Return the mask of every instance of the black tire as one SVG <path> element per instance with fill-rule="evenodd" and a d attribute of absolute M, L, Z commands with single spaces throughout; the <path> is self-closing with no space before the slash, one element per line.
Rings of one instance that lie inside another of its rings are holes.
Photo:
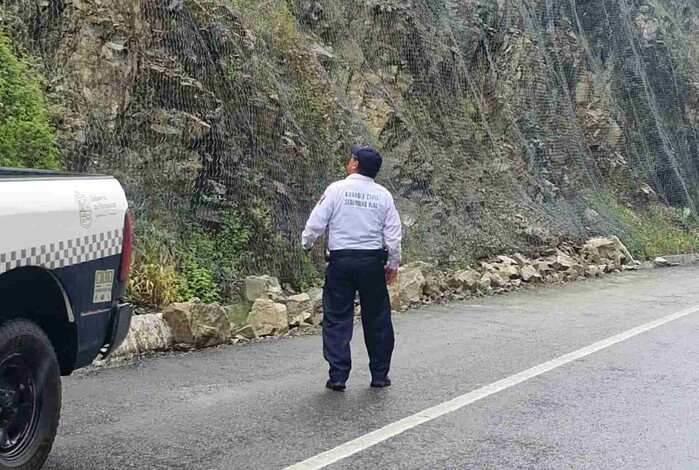
<path fill-rule="evenodd" d="M 23 319 L 13 319 L 0 324 L 0 406 L 4 406 L 0 411 L 0 469 L 25 470 L 37 470 L 43 466 L 51 450 L 56 434 L 60 416 L 61 398 L 61 384 L 59 367 L 54 349 L 44 331 L 33 322 Z"/>

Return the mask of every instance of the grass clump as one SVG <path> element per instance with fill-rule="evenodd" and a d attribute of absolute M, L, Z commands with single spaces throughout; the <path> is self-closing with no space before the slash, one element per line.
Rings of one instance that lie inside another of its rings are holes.
<path fill-rule="evenodd" d="M 682 209 L 671 207 L 658 203 L 654 203 L 646 207 L 634 208 L 611 199 L 604 202 L 603 213 L 614 222 L 618 229 L 616 233 L 634 257 L 641 259 L 650 259 L 664 255 L 689 253 L 699 251 L 699 222 L 695 216 Z"/>
<path fill-rule="evenodd" d="M 127 289 L 127 295 L 138 307 L 155 308 L 167 305 L 178 299 L 181 282 L 176 270 L 176 260 L 168 245 L 166 235 L 156 230 L 151 228 L 141 233 L 134 247 L 134 259 Z"/>

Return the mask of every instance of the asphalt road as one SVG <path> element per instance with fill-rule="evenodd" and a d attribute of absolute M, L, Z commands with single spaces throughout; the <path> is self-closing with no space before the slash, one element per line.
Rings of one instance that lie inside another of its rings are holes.
<path fill-rule="evenodd" d="M 699 305 L 698 266 L 624 274 L 560 287 L 535 289 L 507 295 L 415 311 L 395 317 L 397 343 L 392 376 L 395 386 L 384 390 L 370 389 L 366 354 L 359 329 L 353 343 L 355 366 L 346 394 L 323 389 L 326 373 L 319 336 L 272 341 L 141 360 L 131 365 L 77 374 L 64 380 L 64 404 L 59 435 L 46 469 L 273 469 L 295 464 L 401 419 L 507 377 L 664 316 Z M 693 313 L 509 388 L 409 430 L 329 466 L 334 469 L 437 469 L 488 468 L 680 469 L 699 468 L 699 313 Z"/>

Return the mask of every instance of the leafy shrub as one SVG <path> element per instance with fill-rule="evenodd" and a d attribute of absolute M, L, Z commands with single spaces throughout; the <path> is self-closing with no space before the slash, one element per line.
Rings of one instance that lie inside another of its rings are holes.
<path fill-rule="evenodd" d="M 198 224 L 192 220 L 186 222 L 178 237 L 175 250 L 179 263 L 179 270 L 183 278 L 178 297 L 195 296 L 206 302 L 218 301 L 223 297 L 230 297 L 234 286 L 241 278 L 250 258 L 249 245 L 253 230 L 236 212 L 229 212 L 221 223 L 219 228 L 211 233 L 204 232 Z"/>
<path fill-rule="evenodd" d="M 212 303 L 220 300 L 219 287 L 214 278 L 212 272 L 208 269 L 199 265 L 194 261 L 188 260 L 182 265 L 180 269 L 182 273 L 178 280 L 176 292 L 178 301 L 188 301 L 196 297 L 206 303 Z"/>
<path fill-rule="evenodd" d="M 137 236 L 134 248 L 134 260 L 127 290 L 127 296 L 137 305 L 141 307 L 157 308 L 167 305 L 178 299 L 178 288 L 180 281 L 177 275 L 175 259 L 168 246 L 166 237 L 161 233 L 151 228 Z"/>
<path fill-rule="evenodd" d="M 19 59 L 13 54 L 8 39 L 0 33 L 0 166 L 59 169 L 59 152 L 53 132 L 50 126 L 38 80 L 31 72 L 26 62 Z"/>

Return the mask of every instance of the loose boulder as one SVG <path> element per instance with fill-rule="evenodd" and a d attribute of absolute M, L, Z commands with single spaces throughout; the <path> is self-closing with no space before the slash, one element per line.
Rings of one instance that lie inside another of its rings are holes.
<path fill-rule="evenodd" d="M 602 270 L 599 265 L 588 265 L 585 271 L 585 275 L 588 277 L 596 277 L 600 276 L 603 272 L 603 268 Z"/>
<path fill-rule="evenodd" d="M 286 303 L 287 311 L 287 315 L 290 327 L 299 327 L 305 323 L 309 323 L 313 316 L 313 310 L 314 306 L 309 294 L 305 293 L 293 296 L 288 298 Z"/>
<path fill-rule="evenodd" d="M 307 324 L 312 324 L 312 320 L 313 316 L 310 312 L 306 311 L 296 315 L 289 315 L 289 327 L 297 328 Z"/>
<path fill-rule="evenodd" d="M 257 334 L 254 329 L 251 325 L 247 325 L 233 332 L 233 336 L 242 338 L 248 340 L 252 340 L 257 339 Z"/>
<path fill-rule="evenodd" d="M 312 288 L 308 290 L 308 294 L 311 300 L 312 306 L 311 312 L 313 316 L 311 322 L 312 324 L 317 326 L 322 323 L 323 317 L 323 289 L 319 288 Z"/>
<path fill-rule="evenodd" d="M 287 306 L 285 305 L 276 303 L 269 299 L 259 299 L 254 302 L 251 312 L 248 316 L 247 323 L 254 329 L 255 333 L 259 336 L 281 335 L 287 333 L 289 329 L 289 322 L 287 314 Z"/>
<path fill-rule="evenodd" d="M 508 281 L 507 279 L 496 272 L 488 273 L 483 275 L 482 280 L 487 282 L 489 278 L 491 287 L 503 287 L 507 285 Z"/>
<path fill-rule="evenodd" d="M 425 284 L 425 278 L 420 268 L 413 266 L 407 265 L 400 268 L 397 281 L 389 287 L 389 293 L 391 301 L 391 308 L 398 311 L 408 307 L 414 302 L 420 301 L 422 297 Z"/>
<path fill-rule="evenodd" d="M 307 292 L 311 300 L 312 304 L 313 311 L 320 309 L 322 312 L 323 292 L 323 288 L 310 288 Z"/>
<path fill-rule="evenodd" d="M 167 323 L 172 331 L 175 344 L 185 344 L 201 348 L 213 346 L 228 342 L 232 335 L 232 327 L 226 309 L 217 304 L 205 304 L 199 301 L 182 303 L 175 303 L 165 309 L 163 313 L 163 318 Z"/>
<path fill-rule="evenodd" d="M 507 256 L 500 255 L 496 258 L 505 266 L 511 266 L 517 264 L 518 264 L 516 260 Z"/>
<path fill-rule="evenodd" d="M 541 273 L 546 273 L 552 270 L 551 264 L 545 261 L 538 261 L 532 264 L 532 265 L 535 269 Z"/>
<path fill-rule="evenodd" d="M 620 268 L 621 266 L 634 263 L 634 259 L 628 250 L 615 235 L 610 237 L 599 237 L 588 240 L 584 246 L 582 253 L 585 260 L 594 264 L 601 264 L 601 260 L 606 258 L 612 261 L 617 268 Z"/>
<path fill-rule="evenodd" d="M 467 289 L 472 291 L 476 289 L 482 276 L 477 271 L 470 269 L 466 270 L 461 270 L 456 272 L 450 277 L 448 281 L 448 285 L 453 288 L 462 288 Z"/>
<path fill-rule="evenodd" d="M 656 257 L 653 262 L 656 267 L 674 267 L 679 265 L 679 263 L 674 262 L 670 262 L 664 258 L 660 257 Z"/>
<path fill-rule="evenodd" d="M 541 273 L 537 269 L 530 265 L 525 265 L 521 270 L 521 279 L 525 282 L 531 282 L 542 279 Z"/>
<path fill-rule="evenodd" d="M 550 263 L 551 267 L 557 271 L 566 271 L 572 268 L 576 263 L 574 259 L 568 255 L 560 251 L 558 251 L 556 256 L 554 260 Z"/>
<path fill-rule="evenodd" d="M 571 266 L 571 270 L 578 276 L 582 276 L 585 274 L 586 268 L 586 267 L 579 263 L 575 263 Z"/>
<path fill-rule="evenodd" d="M 289 318 L 300 315 L 303 313 L 312 313 L 313 309 L 313 303 L 309 294 L 305 293 L 288 297 L 286 302 L 287 312 Z"/>
<path fill-rule="evenodd" d="M 172 331 L 168 325 L 164 320 L 162 314 L 153 314 L 137 315 L 132 318 L 130 329 L 126 338 L 122 344 L 113 354 L 113 356 L 126 356 L 139 354 L 147 351 L 160 350 L 165 350 L 171 348 L 174 343 Z"/>
<path fill-rule="evenodd" d="M 512 279 L 520 277 L 520 271 L 516 265 L 507 265 L 499 267 L 499 274 L 506 279 Z"/>
<path fill-rule="evenodd" d="M 434 265 L 420 261 L 407 264 L 403 267 L 406 269 L 419 269 L 425 280 L 423 287 L 423 294 L 432 298 L 438 297 L 441 295 L 443 283 L 441 276 Z"/>
<path fill-rule="evenodd" d="M 247 300 L 253 302 L 261 298 L 274 299 L 283 296 L 283 290 L 277 278 L 266 276 L 247 276 L 245 283 L 245 293 Z"/>
<path fill-rule="evenodd" d="M 516 261 L 519 266 L 522 267 L 526 265 L 531 264 L 531 261 L 520 253 L 515 253 L 512 257 L 512 259 Z"/>

